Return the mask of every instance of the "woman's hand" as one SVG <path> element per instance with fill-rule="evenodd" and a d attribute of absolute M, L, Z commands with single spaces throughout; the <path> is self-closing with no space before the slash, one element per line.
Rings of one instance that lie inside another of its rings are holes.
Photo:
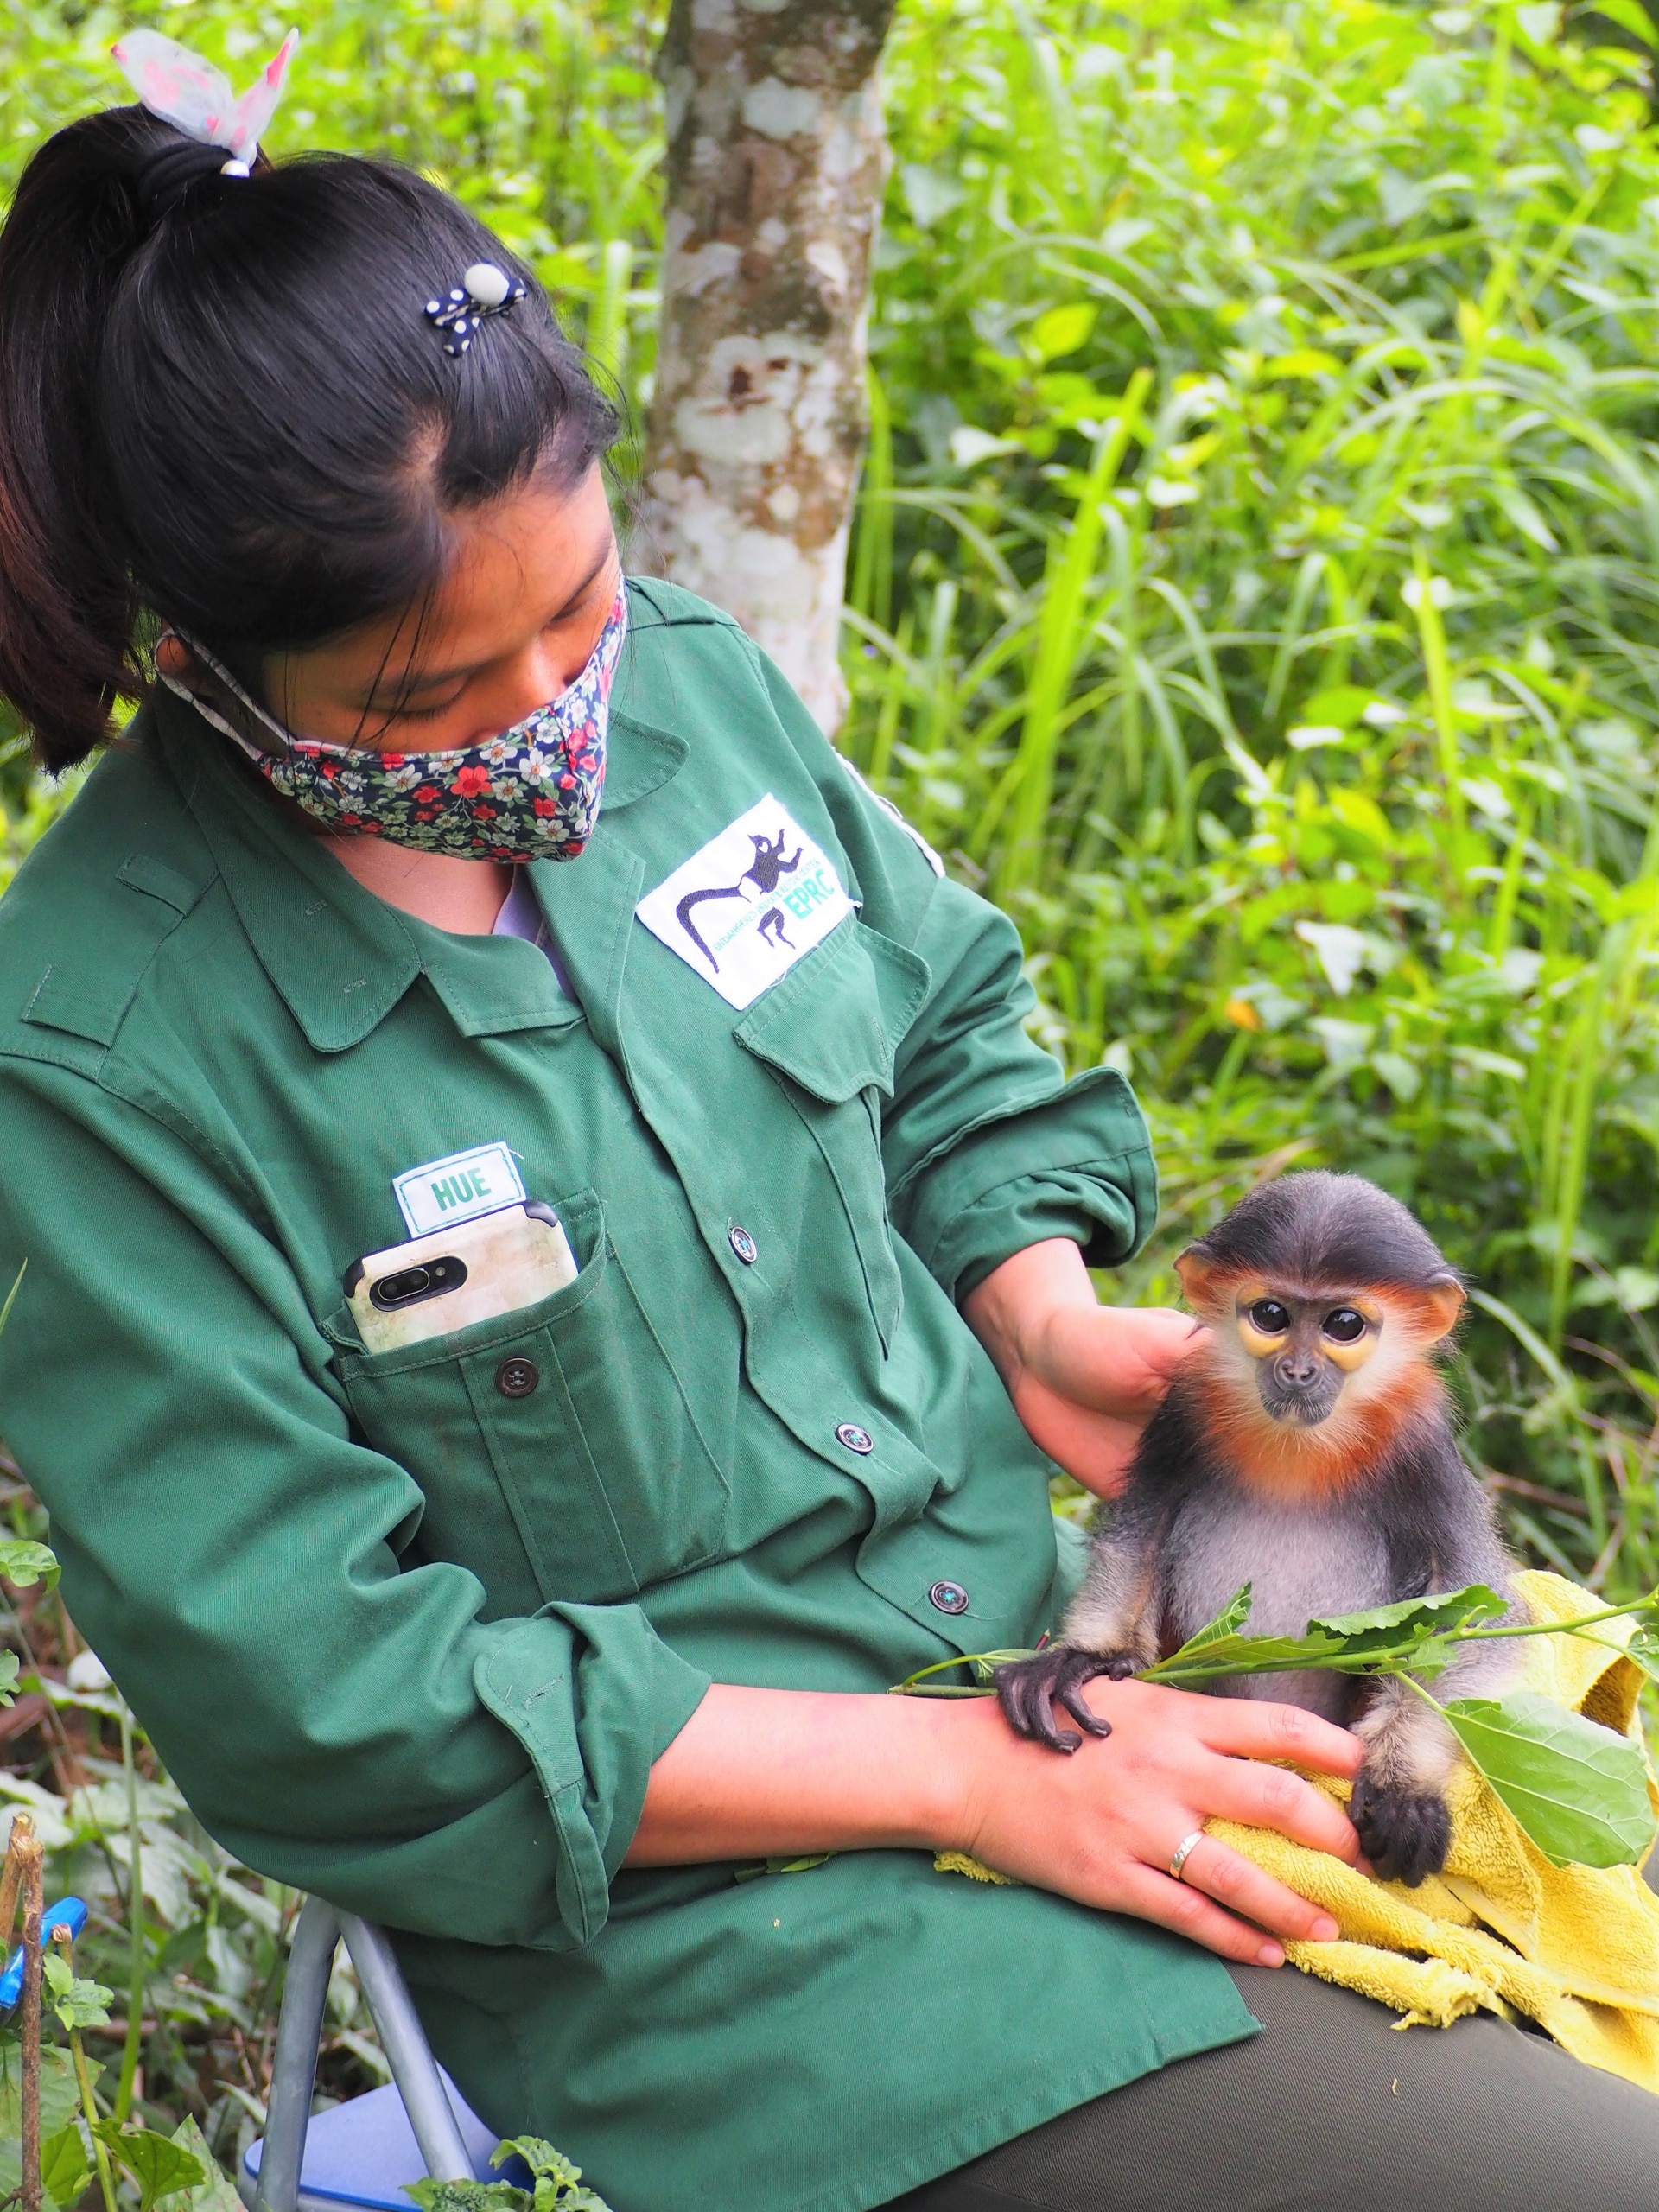
<path fill-rule="evenodd" d="M 1141 1430 L 1165 1393 L 1175 1367 L 1194 1345 L 1196 1324 L 1173 1309 L 1107 1307 L 1099 1304 L 1076 1243 L 1054 1238 L 1025 1249 L 995 1270 L 963 1301 L 963 1313 L 995 1363 L 1023 1424 L 1039 1447 L 1088 1489 L 1109 1497 L 1119 1488 Z"/>
<path fill-rule="evenodd" d="M 1065 1758 L 1015 1735 L 994 1698 L 963 1701 L 715 1686 L 652 1767 L 641 1818 L 624 1863 L 634 1867 L 883 1847 L 964 1850 L 997 1870 L 1085 1904 L 1157 1922 L 1238 1962 L 1281 1964 L 1281 1938 L 1332 1939 L 1338 1931 L 1330 1916 L 1211 1837 L 1195 1845 L 1178 1882 L 1166 1871 L 1177 1846 L 1213 1815 L 1272 1828 L 1354 1864 L 1359 1843 L 1343 1811 L 1299 1776 L 1259 1761 L 1291 1759 L 1318 1770 L 1352 1778 L 1363 1754 L 1357 1737 L 1296 1707 L 1100 1680 L 1084 1693 L 1113 1730 Z"/>
<path fill-rule="evenodd" d="M 1130 1681 L 1096 1681 L 1084 1692 L 1090 1707 L 1112 1724 L 1109 1738 L 1090 1739 L 1066 1758 L 1013 1735 L 995 1701 L 950 1710 L 965 1716 L 964 1737 L 977 1738 L 964 1769 L 959 1847 L 996 1870 L 1088 1904 L 1128 1914 L 1170 1929 L 1236 1962 L 1279 1966 L 1285 1956 L 1277 1938 L 1336 1939 L 1336 1922 L 1226 1845 L 1206 1834 L 1192 1848 L 1178 1880 L 1167 1871 L 1175 1849 L 1213 1815 L 1277 1832 L 1355 1865 L 1359 1840 L 1342 1809 L 1300 1776 L 1260 1761 L 1285 1759 L 1350 1779 L 1357 1772 L 1363 1749 L 1354 1735 L 1299 1708 L 1251 1700 L 1213 1697 Z"/>

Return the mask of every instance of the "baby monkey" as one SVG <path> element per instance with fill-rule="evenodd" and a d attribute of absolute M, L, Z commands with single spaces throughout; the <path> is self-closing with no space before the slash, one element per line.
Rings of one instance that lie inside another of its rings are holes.
<path fill-rule="evenodd" d="M 1166 1656 L 1220 1611 L 1243 1583 L 1253 1586 L 1249 1634 L 1301 1635 L 1313 1615 L 1328 1617 L 1482 1581 L 1511 1599 L 1511 1568 L 1484 1491 L 1459 1457 L 1433 1351 L 1452 1330 L 1465 1298 L 1460 1281 L 1410 1212 L 1376 1186 L 1356 1176 L 1306 1171 L 1262 1185 L 1176 1262 L 1201 1338 L 1143 1433 L 1121 1497 L 1096 1511 L 1090 1572 L 1054 1645 L 998 1671 L 998 1694 L 1014 1727 L 1058 1751 L 1075 1751 L 1082 1737 L 1056 1722 L 1056 1703 L 1090 1735 L 1110 1732 L 1079 1694 L 1095 1675 L 1122 1679 Z M 1458 1754 L 1454 1738 L 1433 1710 L 1397 1681 L 1311 1670 L 1221 1680 L 1211 1693 L 1293 1702 L 1357 1730 L 1367 1749 L 1350 1810 L 1366 1855 L 1380 1875 L 1414 1885 L 1444 1865 L 1451 1831 L 1443 1785 Z M 1509 1643 L 1465 1644 L 1433 1687 L 1438 1699 L 1499 1693 L 1509 1668 Z"/>

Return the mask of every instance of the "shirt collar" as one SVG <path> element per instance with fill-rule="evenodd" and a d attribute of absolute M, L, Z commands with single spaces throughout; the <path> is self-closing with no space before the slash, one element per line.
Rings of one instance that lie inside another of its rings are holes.
<path fill-rule="evenodd" d="M 228 747 L 188 704 L 158 686 L 133 734 L 154 742 L 207 842 L 256 955 L 314 1050 L 345 1051 L 369 1036 L 423 972 L 464 1034 L 487 1034 L 560 1025 L 577 1018 L 545 958 L 531 947 L 453 935 L 416 922 L 366 891 L 229 755 Z M 632 634 L 625 646 L 613 690 L 601 823 L 672 779 L 687 756 L 686 741 L 632 710 Z M 581 868 L 588 855 L 559 867 Z"/>

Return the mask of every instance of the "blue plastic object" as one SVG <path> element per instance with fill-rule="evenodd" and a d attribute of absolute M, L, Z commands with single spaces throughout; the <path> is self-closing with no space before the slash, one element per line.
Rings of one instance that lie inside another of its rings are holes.
<path fill-rule="evenodd" d="M 87 1907 L 82 1900 L 71 1896 L 45 1909 L 42 1919 L 42 1944 L 49 1944 L 55 1930 L 66 1930 L 73 1940 L 79 1937 L 87 1923 Z M 0 2015 L 10 2013 L 22 1999 L 26 1958 L 21 1944 L 11 1955 L 0 1978 Z"/>
<path fill-rule="evenodd" d="M 373 2212 L 415 2212 L 403 2185 L 425 2178 L 426 2170 L 397 2088 L 389 2084 L 313 2117 L 308 2127 L 301 2174 L 302 2204 L 310 2196 Z M 531 2177 L 515 2159 L 512 2171 L 492 2169 L 488 2161 L 498 2139 L 468 2108 L 446 2073 L 442 2078 L 460 2130 L 479 2180 L 512 2179 L 526 2187 Z M 257 2177 L 264 2143 L 256 2141 L 243 2156 L 243 2170 L 251 2185 Z"/>

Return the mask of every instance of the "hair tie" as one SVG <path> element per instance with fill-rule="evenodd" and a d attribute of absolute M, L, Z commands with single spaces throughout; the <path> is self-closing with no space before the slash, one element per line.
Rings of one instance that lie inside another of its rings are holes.
<path fill-rule="evenodd" d="M 492 263 L 481 262 L 467 267 L 460 283 L 442 298 L 428 301 L 424 315 L 445 334 L 444 351 L 454 357 L 466 354 L 475 332 L 486 317 L 502 313 L 525 296 L 525 285 Z"/>
<path fill-rule="evenodd" d="M 224 73 L 173 39 L 147 29 L 127 32 L 111 51 L 147 112 L 173 125 L 186 139 L 221 152 L 218 173 L 245 178 L 257 156 L 259 142 L 280 99 L 299 34 L 290 30 L 257 79 L 238 99 Z"/>
<path fill-rule="evenodd" d="M 172 136 L 141 164 L 131 181 L 145 226 L 152 228 L 173 211 L 196 186 L 222 177 L 226 166 L 222 150 L 179 134 Z"/>

